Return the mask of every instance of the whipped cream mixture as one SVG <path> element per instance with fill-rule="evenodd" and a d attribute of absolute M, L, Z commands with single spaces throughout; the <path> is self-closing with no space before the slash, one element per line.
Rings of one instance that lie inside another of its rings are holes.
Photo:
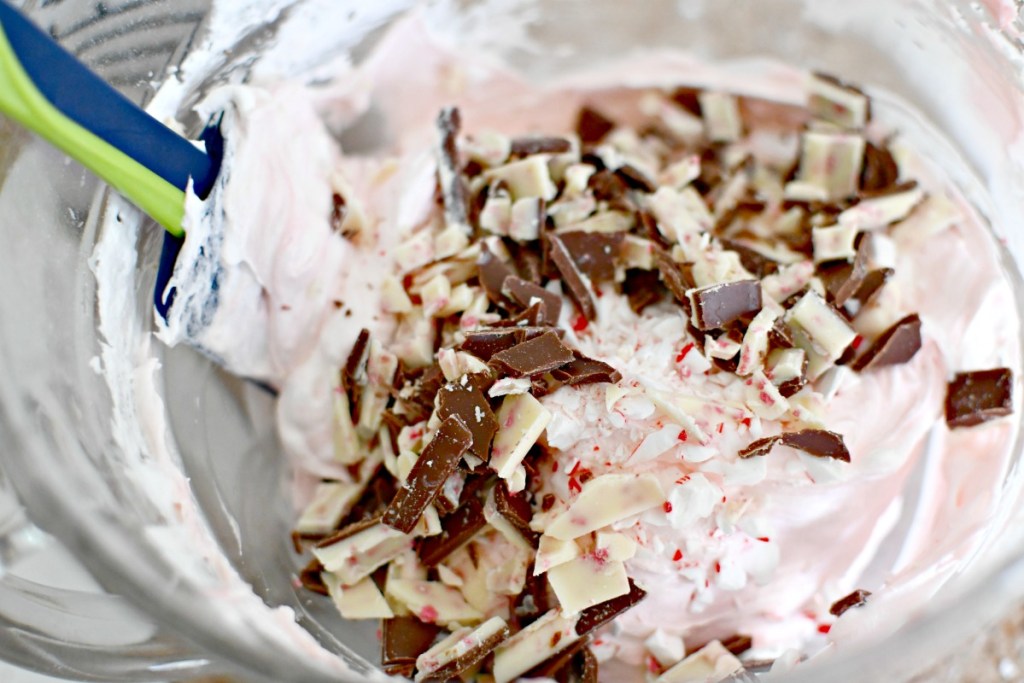
<path fill-rule="evenodd" d="M 570 298 L 564 297 L 560 322 L 566 345 L 617 370 L 617 382 L 563 387 L 538 399 L 551 418 L 540 441 L 549 450 L 541 493 L 554 494 L 555 507 L 533 519 L 538 532 L 605 474 L 653 475 L 665 501 L 612 525 L 636 544 L 623 566 L 648 596 L 593 636 L 591 648 L 608 682 L 667 670 L 701 644 L 745 634 L 752 640 L 743 660 L 777 660 L 777 668 L 875 629 L 891 618 L 886 606 L 924 600 L 973 556 L 1011 453 L 1016 426 L 1006 419 L 959 431 L 948 429 L 943 413 L 948 381 L 959 371 L 1019 366 L 1019 320 L 995 242 L 979 217 L 935 171 L 897 139 L 890 142 L 902 180 L 916 180 L 922 193 L 905 219 L 876 235 L 871 256 L 876 266 L 893 268 L 889 282 L 851 322 L 858 339 L 875 340 L 909 312 L 920 315 L 922 346 L 908 362 L 861 373 L 835 366 L 793 399 L 788 426 L 816 426 L 843 436 L 849 463 L 778 445 L 767 457 L 736 457 L 751 442 L 783 432 L 782 413 L 765 410 L 736 375 L 711 373 L 713 348 L 698 349 L 677 303 L 660 302 L 638 313 L 610 289 L 595 299 L 597 316 L 581 323 Z M 491 134 L 572 136 L 580 106 L 593 106 L 624 129 L 643 122 L 655 106 L 680 118 L 684 111 L 663 94 L 686 82 L 713 83 L 722 91 L 771 99 L 746 111 L 770 130 L 808 101 L 809 75 L 775 64 L 741 79 L 675 53 L 638 57 L 614 70 L 564 75 L 541 86 L 528 82 L 506 67 L 437 44 L 415 13 L 391 28 L 364 62 L 335 76 L 336 85 L 310 87 L 281 82 L 221 87 L 199 105 L 202 115 L 223 110 L 228 152 L 219 182 L 208 201 L 188 196 L 187 239 L 174 281 L 180 296 L 160 336 L 165 342 L 196 344 L 235 372 L 278 387 L 277 419 L 281 442 L 296 468 L 296 508 L 308 522 L 310 499 L 324 503 L 322 480 L 357 484 L 365 474 L 339 453 L 339 376 L 361 331 L 402 360 L 420 356 L 427 331 L 408 317 L 394 289 L 404 275 L 446 254 L 439 244 L 437 114 L 443 107 L 458 106 L 462 121 L 461 148 L 486 155 Z M 778 302 L 805 290 L 815 264 L 793 259 L 771 282 Z M 765 158 L 795 156 L 799 137 L 751 136 L 749 153 Z M 828 608 L 858 588 L 871 591 L 870 601 L 837 619 Z M 499 632 L 488 620 L 473 635 L 485 640 Z M 872 122 L 867 137 L 885 141 L 890 132 Z M 459 584 L 453 566 L 434 583 Z M 215 299 L 206 291 L 213 278 L 219 283 Z M 330 130 L 347 128 L 340 144 Z M 476 322 L 487 322 L 485 305 Z"/>

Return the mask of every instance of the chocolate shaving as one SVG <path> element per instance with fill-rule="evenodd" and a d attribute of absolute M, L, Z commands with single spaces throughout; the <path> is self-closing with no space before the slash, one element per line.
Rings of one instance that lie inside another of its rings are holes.
<path fill-rule="evenodd" d="M 386 674 L 410 677 L 415 669 L 415 663 L 420 654 L 429 649 L 442 629 L 438 626 L 423 622 L 412 616 L 382 620 L 382 666 Z"/>
<path fill-rule="evenodd" d="M 799 450 L 816 457 L 826 457 L 850 463 L 850 455 L 840 434 L 820 429 L 806 429 L 798 431 L 759 439 L 753 442 L 737 454 L 741 459 L 766 455 L 775 445 L 780 444 Z"/>
<path fill-rule="evenodd" d="M 627 594 L 609 600 L 585 609 L 581 611 L 575 626 L 576 633 L 581 636 L 586 634 L 604 625 L 642 600 L 648 593 L 640 588 L 630 578 L 629 582 L 630 590 Z"/>
<path fill-rule="evenodd" d="M 598 144 L 615 126 L 614 122 L 590 106 L 585 105 L 580 108 L 576 126 L 576 131 L 583 144 Z"/>
<path fill-rule="evenodd" d="M 948 383 L 945 411 L 947 425 L 951 428 L 967 427 L 1012 414 L 1012 389 L 1013 379 L 1011 370 L 1006 368 L 957 373 L 953 380 Z"/>
<path fill-rule="evenodd" d="M 532 299 L 540 299 L 542 303 L 540 324 L 557 324 L 561 312 L 562 302 L 561 297 L 538 285 L 517 276 L 510 276 L 503 282 L 502 293 L 511 300 L 524 307 L 530 307 Z"/>
<path fill-rule="evenodd" d="M 654 193 L 657 189 L 657 184 L 639 169 L 632 165 L 627 163 L 618 168 L 614 173 L 630 188 L 645 193 Z"/>
<path fill-rule="evenodd" d="M 323 539 L 315 545 L 319 548 L 328 547 L 378 524 L 382 520 L 378 514 L 372 517 L 363 519 L 344 526 L 333 534 Z"/>
<path fill-rule="evenodd" d="M 417 549 L 417 554 L 424 567 L 434 567 L 468 542 L 486 525 L 482 503 L 475 497 L 468 497 L 455 512 L 442 520 L 442 534 L 425 538 Z"/>
<path fill-rule="evenodd" d="M 553 378 L 564 384 L 575 386 L 597 383 L 614 383 L 619 381 L 622 377 L 618 371 L 608 364 L 601 361 L 576 354 L 575 359 L 563 366 L 551 372 Z"/>
<path fill-rule="evenodd" d="M 385 511 L 381 520 L 385 525 L 407 534 L 412 532 L 424 511 L 438 493 L 446 480 L 454 471 L 461 457 L 465 454 L 472 444 L 472 434 L 457 416 L 451 416 L 444 420 L 433 438 L 413 465 L 406 482 L 401 486 Z"/>
<path fill-rule="evenodd" d="M 747 315 L 756 314 L 762 307 L 760 282 L 756 280 L 742 280 L 708 286 L 692 292 L 694 326 L 703 331 L 721 328 Z"/>
<path fill-rule="evenodd" d="M 446 221 L 449 225 L 458 225 L 468 232 L 469 194 L 464 179 L 460 173 L 456 140 L 461 127 L 461 117 L 458 107 L 448 107 L 441 110 L 437 119 L 437 126 L 441 136 L 440 147 L 439 174 Z"/>
<path fill-rule="evenodd" d="M 500 630 L 450 662 L 429 673 L 423 675 L 421 681 L 460 681 L 460 675 L 478 664 L 509 636 L 509 629 L 507 625 Z"/>
<path fill-rule="evenodd" d="M 887 366 L 906 363 L 914 357 L 922 345 L 921 332 L 921 320 L 917 314 L 912 314 L 905 317 L 893 325 L 881 335 L 874 345 L 854 363 L 853 368 L 858 371 L 867 371 Z"/>
<path fill-rule="evenodd" d="M 516 275 L 512 268 L 492 253 L 484 243 L 481 247 L 481 253 L 477 261 L 478 275 L 480 283 L 490 300 L 502 308 L 509 308 L 509 302 L 503 294 L 503 286 L 506 279 Z"/>
<path fill-rule="evenodd" d="M 564 138 L 548 136 L 514 138 L 511 142 L 511 156 L 523 157 L 538 154 L 560 154 L 568 152 L 572 149 L 570 141 Z"/>
<path fill-rule="evenodd" d="M 574 357 L 572 351 L 564 344 L 556 333 L 549 332 L 542 335 L 495 354 L 490 360 L 490 364 L 502 374 L 513 377 L 522 377 L 545 373 L 572 361 Z"/>
<path fill-rule="evenodd" d="M 828 611 L 835 617 L 839 617 L 848 610 L 852 608 L 861 606 L 865 604 L 872 593 L 861 589 L 857 589 L 848 595 L 833 603 Z"/>
<path fill-rule="evenodd" d="M 449 383 L 442 387 L 438 395 L 437 415 L 442 421 L 454 415 L 458 417 L 462 425 L 468 429 L 472 436 L 472 444 L 469 449 L 472 454 L 485 462 L 489 461 L 491 443 L 498 428 L 498 423 L 487 399 L 481 391 L 468 383 Z"/>
<path fill-rule="evenodd" d="M 624 233 L 602 233 L 578 231 L 559 233 L 559 237 L 572 257 L 577 267 L 593 281 L 603 281 L 613 279 L 615 274 L 615 263 L 624 238 Z"/>
<path fill-rule="evenodd" d="M 562 277 L 569 291 L 570 296 L 579 308 L 584 317 L 588 320 L 594 320 L 597 316 L 596 304 L 589 285 L 577 266 L 566 246 L 559 236 L 546 232 L 546 237 L 549 246 L 548 253 Z"/>
<path fill-rule="evenodd" d="M 630 307 L 635 313 L 640 314 L 649 306 L 661 300 L 664 294 L 664 290 L 657 272 L 637 269 L 630 269 L 626 271 L 623 290 L 627 297 Z"/>

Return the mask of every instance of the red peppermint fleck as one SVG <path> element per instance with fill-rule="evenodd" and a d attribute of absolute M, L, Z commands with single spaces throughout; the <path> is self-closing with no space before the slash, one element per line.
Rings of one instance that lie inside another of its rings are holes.
<path fill-rule="evenodd" d="M 647 667 L 648 671 L 654 674 L 660 673 L 661 669 L 659 664 L 656 659 L 652 656 L 648 656 L 647 661 Z"/>
<path fill-rule="evenodd" d="M 715 572 L 720 574 L 721 570 L 720 562 L 716 561 L 715 564 Z"/>
<path fill-rule="evenodd" d="M 682 362 L 686 356 L 695 346 L 694 342 L 690 342 L 683 347 L 682 348 L 676 357 L 676 363 Z"/>
<path fill-rule="evenodd" d="M 582 332 L 587 329 L 589 322 L 585 316 L 579 313 L 574 320 L 572 325 L 572 329 L 577 333 Z"/>
<path fill-rule="evenodd" d="M 607 548 L 598 548 L 593 553 L 593 559 L 600 565 L 605 564 L 608 560 L 609 556 L 609 552 Z"/>
<path fill-rule="evenodd" d="M 557 472 L 559 468 L 559 464 L 557 460 L 552 463 L 552 473 Z"/>
<path fill-rule="evenodd" d="M 851 344 L 854 351 L 858 350 L 863 343 L 864 339 L 861 335 L 856 335 L 854 339 Z"/>
<path fill-rule="evenodd" d="M 758 541 L 765 542 L 765 543 L 770 542 L 770 538 L 766 536 L 762 536 L 757 538 Z"/>
<path fill-rule="evenodd" d="M 676 480 L 675 484 L 682 484 L 688 482 L 690 478 L 690 475 L 684 475 L 684 476 Z"/>
<path fill-rule="evenodd" d="M 773 405 L 775 401 L 766 391 L 761 391 L 759 397 L 761 402 L 767 405 Z"/>
<path fill-rule="evenodd" d="M 433 623 L 438 617 L 438 612 L 433 606 L 429 605 L 423 607 L 419 614 L 420 620 L 427 623 Z"/>
<path fill-rule="evenodd" d="M 672 504 L 668 501 L 666 501 L 663 505 L 663 509 L 665 513 L 671 513 L 673 508 Z"/>
<path fill-rule="evenodd" d="M 717 427 L 717 432 L 722 435 L 724 427 L 724 423 L 719 423 Z"/>
<path fill-rule="evenodd" d="M 678 440 L 682 442 L 686 442 L 688 438 L 688 433 L 684 430 L 682 430 L 678 435 Z"/>
<path fill-rule="evenodd" d="M 581 461 L 576 460 L 573 466 L 567 474 L 571 476 L 575 475 L 579 470 L 581 465 Z"/>
<path fill-rule="evenodd" d="M 683 554 L 681 550 L 677 549 L 674 554 L 672 559 L 674 560 L 672 561 L 679 561 L 683 558 Z"/>
<path fill-rule="evenodd" d="M 577 493 L 581 492 L 582 488 L 579 482 L 574 478 L 570 478 L 568 485 L 569 490 L 573 493 Z"/>
<path fill-rule="evenodd" d="M 741 421 L 742 424 L 749 429 L 751 426 L 751 422 L 752 422 L 750 417 L 743 417 Z"/>
<path fill-rule="evenodd" d="M 592 447 L 594 452 L 598 452 L 600 451 L 600 447 L 596 445 Z"/>
<path fill-rule="evenodd" d="M 824 634 L 828 634 L 832 626 L 828 624 L 820 624 L 817 629 L 819 633 Z"/>

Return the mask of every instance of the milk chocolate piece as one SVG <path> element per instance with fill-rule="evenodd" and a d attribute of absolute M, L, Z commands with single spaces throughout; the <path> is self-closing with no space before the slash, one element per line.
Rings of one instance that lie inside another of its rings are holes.
<path fill-rule="evenodd" d="M 604 625 L 642 600 L 646 596 L 646 592 L 629 579 L 630 592 L 581 611 L 575 626 L 576 633 L 581 636 L 585 635 Z"/>
<path fill-rule="evenodd" d="M 1012 371 L 1006 368 L 958 373 L 948 384 L 945 411 L 947 425 L 951 428 L 974 426 L 987 421 L 1012 414 Z"/>
<path fill-rule="evenodd" d="M 562 154 L 571 150 L 571 144 L 569 140 L 560 137 L 546 136 L 516 137 L 511 142 L 511 156 L 528 156 L 536 154 Z"/>
<path fill-rule="evenodd" d="M 614 122 L 590 106 L 584 105 L 580 109 L 576 126 L 578 136 L 583 144 L 598 144 L 615 126 Z"/>
<path fill-rule="evenodd" d="M 630 307 L 635 313 L 640 314 L 647 307 L 661 300 L 664 290 L 661 285 L 658 272 L 638 269 L 629 269 L 626 273 L 623 290 L 628 299 Z"/>
<path fill-rule="evenodd" d="M 876 192 L 889 189 L 899 181 L 899 170 L 895 160 L 886 146 L 878 147 L 868 141 L 864 151 L 864 160 L 860 180 L 861 192 Z"/>
<path fill-rule="evenodd" d="M 510 523 L 528 540 L 535 541 L 537 537 L 537 533 L 531 529 L 530 524 L 532 517 L 532 510 L 526 493 L 522 492 L 514 494 L 510 492 L 505 481 L 500 480 L 495 484 L 494 499 L 498 513 Z"/>
<path fill-rule="evenodd" d="M 693 321 L 695 326 L 702 331 L 722 328 L 744 316 L 757 313 L 762 307 L 760 282 L 756 280 L 743 280 L 717 284 L 698 289 L 690 294 L 693 307 Z"/>
<path fill-rule="evenodd" d="M 490 446 L 498 426 L 495 416 L 483 392 L 468 382 L 464 383 L 449 383 L 443 386 L 438 395 L 437 415 L 442 421 L 452 416 L 458 417 L 462 425 L 468 429 L 472 436 L 471 453 L 485 462 L 489 460 Z"/>
<path fill-rule="evenodd" d="M 439 626 L 425 623 L 414 617 L 396 617 L 382 621 L 382 667 L 387 674 L 409 677 L 413 673 L 418 656 L 429 649 L 441 630 Z"/>
<path fill-rule="evenodd" d="M 433 438 L 416 461 L 405 483 L 399 487 L 395 496 L 383 514 L 382 521 L 385 525 L 408 534 L 414 529 L 421 515 L 440 490 L 447 478 L 454 472 L 459 460 L 468 450 L 472 443 L 472 434 L 459 418 L 453 415 L 444 420 Z"/>
<path fill-rule="evenodd" d="M 301 570 L 298 578 L 302 586 L 306 589 L 325 596 L 329 594 L 328 590 L 322 578 L 323 566 L 318 560 L 314 558 Z"/>
<path fill-rule="evenodd" d="M 621 380 L 621 374 L 611 366 L 604 362 L 577 354 L 574 360 L 551 372 L 553 378 L 564 384 L 573 386 L 596 383 L 614 383 Z"/>
<path fill-rule="evenodd" d="M 443 529 L 441 534 L 423 539 L 417 550 L 417 554 L 424 567 L 434 567 L 468 542 L 486 525 L 482 503 L 474 496 L 467 497 L 455 512 L 442 520 Z"/>
<path fill-rule="evenodd" d="M 799 450 L 816 457 L 826 457 L 850 463 L 850 455 L 840 434 L 821 429 L 806 429 L 799 431 L 758 439 L 739 452 L 739 457 L 748 458 L 766 455 L 777 443 Z"/>
<path fill-rule="evenodd" d="M 496 353 L 509 349 L 525 340 L 521 329 L 509 328 L 494 328 L 496 329 L 480 330 L 467 332 L 464 340 L 459 348 L 472 354 L 485 361 L 490 360 Z"/>
<path fill-rule="evenodd" d="M 460 675 L 478 664 L 502 642 L 509 636 L 509 629 L 504 620 L 499 617 L 494 617 L 476 628 L 466 627 L 456 631 L 418 659 L 418 666 L 422 667 L 434 665 L 436 668 L 421 669 L 415 680 L 419 682 L 461 680 Z"/>
<path fill-rule="evenodd" d="M 852 608 L 861 606 L 865 604 L 872 593 L 861 589 L 857 589 L 848 595 L 833 603 L 828 611 L 837 618 L 848 610 Z"/>
<path fill-rule="evenodd" d="M 672 93 L 671 98 L 675 103 L 690 113 L 697 117 L 702 117 L 702 111 L 699 96 L 702 90 L 692 87 L 678 87 Z"/>
<path fill-rule="evenodd" d="M 646 193 L 654 193 L 657 189 L 657 184 L 649 178 L 639 169 L 632 165 L 627 163 L 619 167 L 614 173 L 621 178 L 626 185 L 631 189 Z"/>
<path fill-rule="evenodd" d="M 905 317 L 893 325 L 877 340 L 873 346 L 854 363 L 853 368 L 859 371 L 865 371 L 892 365 L 901 364 L 910 361 L 921 347 L 921 322 L 918 314 L 912 314 Z"/>
<path fill-rule="evenodd" d="M 448 107 L 441 110 L 437 119 L 437 126 L 441 137 L 438 170 L 446 221 L 449 226 L 457 226 L 467 234 L 470 230 L 468 221 L 469 207 L 469 194 L 464 179 L 461 174 L 456 141 L 461 127 L 461 117 L 458 107 Z"/>
<path fill-rule="evenodd" d="M 619 202 L 627 193 L 629 188 L 624 179 L 612 172 L 606 169 L 602 169 L 592 174 L 588 180 L 588 187 L 592 192 L 595 199 L 599 201 L 605 201 L 611 203 Z"/>
<path fill-rule="evenodd" d="M 741 634 L 736 634 L 720 641 L 725 648 L 734 655 L 737 656 L 752 648 L 752 640 L 749 635 Z"/>
<path fill-rule="evenodd" d="M 642 229 L 641 235 L 647 238 L 663 249 L 669 247 L 669 242 L 658 227 L 657 218 L 647 209 L 637 211 L 636 216 L 636 222 Z"/>
<path fill-rule="evenodd" d="M 685 308 L 689 309 L 691 304 L 687 291 L 695 285 L 674 260 L 663 249 L 655 249 L 655 261 L 663 283 L 673 295 Z"/>
<path fill-rule="evenodd" d="M 597 315 L 596 304 L 589 286 L 573 259 L 566 246 L 559 236 L 550 233 L 546 235 L 548 241 L 550 257 L 561 275 L 568 289 L 569 294 L 587 320 L 595 320 Z"/>
<path fill-rule="evenodd" d="M 550 371 L 574 360 L 573 352 L 564 344 L 556 333 L 549 332 L 540 336 L 517 345 L 507 350 L 496 353 L 489 362 L 505 376 L 518 377 L 530 376 Z"/>
<path fill-rule="evenodd" d="M 360 376 L 365 372 L 365 368 L 368 356 L 370 335 L 369 330 L 364 328 L 360 332 L 355 341 L 346 362 L 341 375 L 341 383 L 343 388 L 350 392 L 357 383 Z"/>
<path fill-rule="evenodd" d="M 625 233 L 603 233 L 575 231 L 558 234 L 577 267 L 593 281 L 612 280 L 615 274 L 615 264 Z"/>
<path fill-rule="evenodd" d="M 860 234 L 855 243 L 856 251 L 853 261 L 849 263 L 841 263 L 825 264 L 818 267 L 818 273 L 824 285 L 829 296 L 829 300 L 837 306 L 842 307 L 850 298 L 855 298 L 868 273 L 868 261 L 871 249 L 871 234 L 866 232 Z"/>
<path fill-rule="evenodd" d="M 895 272 L 890 268 L 879 268 L 871 271 L 867 273 L 853 297 L 855 299 L 861 303 L 862 307 L 871 302 L 885 284 L 892 276 Z"/>
<path fill-rule="evenodd" d="M 505 263 L 490 251 L 484 243 L 481 247 L 481 253 L 477 262 L 479 281 L 490 300 L 502 308 L 508 308 L 509 302 L 503 293 L 503 284 L 508 277 L 515 276 L 515 273 L 509 265 Z"/>
<path fill-rule="evenodd" d="M 561 297 L 534 283 L 517 276 L 509 276 L 502 285 L 502 293 L 510 299 L 523 307 L 529 307 L 532 299 L 540 299 L 543 304 L 542 315 L 542 324 L 557 324 L 561 312 L 562 302 Z"/>

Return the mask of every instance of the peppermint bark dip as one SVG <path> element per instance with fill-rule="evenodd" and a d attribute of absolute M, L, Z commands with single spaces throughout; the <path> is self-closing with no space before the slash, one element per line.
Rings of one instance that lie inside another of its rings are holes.
<path fill-rule="evenodd" d="M 396 165 L 363 173 L 382 179 L 368 200 L 354 177 L 333 181 L 332 225 L 355 259 L 373 260 L 373 273 L 339 287 L 336 327 L 350 330 L 336 363 L 314 363 L 317 390 L 330 396 L 328 423 L 317 425 L 329 460 L 313 468 L 292 539 L 305 564 L 301 585 L 333 601 L 344 618 L 379 623 L 383 670 L 419 681 L 551 679 L 559 681 L 653 680 L 659 683 L 743 680 L 796 665 L 913 588 L 914 580 L 946 550 L 933 536 L 1005 462 L 1015 428 L 1016 321 L 1002 321 L 987 297 L 978 306 L 964 292 L 993 287 L 1010 302 L 992 239 L 966 202 L 892 132 L 874 124 L 869 96 L 827 75 L 806 74 L 801 102 L 777 102 L 704 87 L 621 88 L 578 92 L 568 124 L 512 133 L 472 122 L 473 107 L 442 106 L 434 119 L 422 218 L 399 230 L 374 208 L 394 200 Z M 281 395 L 286 445 L 302 450 L 294 415 L 294 378 Z M 928 462 L 928 502 L 903 494 Z M 876 565 L 896 538 L 901 552 L 881 571 Z M 972 474 L 970 459 L 992 460 Z"/>

